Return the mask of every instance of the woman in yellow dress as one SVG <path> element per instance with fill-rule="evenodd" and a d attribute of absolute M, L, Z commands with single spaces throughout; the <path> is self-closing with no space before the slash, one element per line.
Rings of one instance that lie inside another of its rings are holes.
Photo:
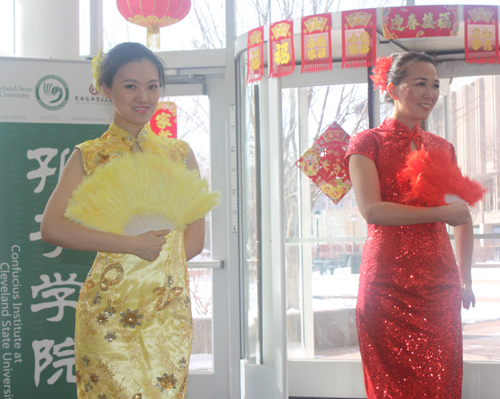
<path fill-rule="evenodd" d="M 174 230 L 151 231 L 135 237 L 108 233 L 87 228 L 64 217 L 68 201 L 85 176 L 90 176 L 98 166 L 105 164 L 114 158 L 141 152 L 160 154 L 190 169 L 198 169 L 197 162 L 188 144 L 180 140 L 159 138 L 150 130 L 148 122 L 155 111 L 165 79 L 163 64 L 148 48 L 136 43 L 121 43 L 108 52 L 102 62 L 94 65 L 94 75 L 98 89 L 112 102 L 114 109 L 113 122 L 103 136 L 76 146 L 45 209 L 41 229 L 43 239 L 55 245 L 76 250 L 97 251 L 97 256 L 81 291 L 76 312 L 75 353 L 78 399 L 121 399 L 184 398 L 187 386 L 188 368 L 192 337 L 192 319 L 186 262 L 203 250 L 205 225 L 202 218 L 182 231 Z"/>

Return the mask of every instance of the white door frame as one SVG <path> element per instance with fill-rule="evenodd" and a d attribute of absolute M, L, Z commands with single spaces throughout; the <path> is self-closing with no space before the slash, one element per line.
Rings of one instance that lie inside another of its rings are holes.
<path fill-rule="evenodd" d="M 190 372 L 187 393 L 187 399 L 218 399 L 239 397 L 240 323 L 239 299 L 238 240 L 237 231 L 232 233 L 231 224 L 232 219 L 231 184 L 230 166 L 231 162 L 229 147 L 228 111 L 226 107 L 227 99 L 225 87 L 225 50 L 208 50 L 192 52 L 173 52 L 157 53 L 167 66 L 167 81 L 165 96 L 200 95 L 207 95 L 210 102 L 210 170 L 211 189 L 221 191 L 221 202 L 212 212 L 212 262 L 188 262 L 188 268 L 211 268 L 213 287 L 213 313 L 212 326 L 213 348 L 213 372 Z"/>

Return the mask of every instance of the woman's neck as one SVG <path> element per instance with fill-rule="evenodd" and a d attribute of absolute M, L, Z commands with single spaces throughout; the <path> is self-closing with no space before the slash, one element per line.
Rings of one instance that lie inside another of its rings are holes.
<path fill-rule="evenodd" d="M 416 120 L 415 119 L 406 117 L 400 113 L 396 112 L 396 110 L 395 110 L 392 115 L 391 117 L 401 123 L 408 127 L 409 130 L 411 131 L 418 125 L 420 121 Z"/>
<path fill-rule="evenodd" d="M 144 125 L 143 125 L 139 127 L 134 125 L 135 126 L 124 126 L 118 122 L 114 121 L 112 122 L 124 130 L 129 134 L 136 139 L 137 139 L 139 134 L 142 130 L 144 127 Z"/>

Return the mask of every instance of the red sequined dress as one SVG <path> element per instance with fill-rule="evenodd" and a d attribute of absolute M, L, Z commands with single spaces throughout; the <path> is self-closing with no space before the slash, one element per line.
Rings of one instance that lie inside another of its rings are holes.
<path fill-rule="evenodd" d="M 362 258 L 356 317 L 367 399 L 391 398 L 418 399 L 426 398 L 461 399 L 462 370 L 461 290 L 458 270 L 446 228 L 445 223 L 427 223 L 405 226 L 384 226 L 368 224 L 368 232 Z M 388 116 L 378 128 L 361 132 L 352 137 L 346 156 L 346 164 L 350 155 L 359 153 L 375 161 L 379 176 L 382 201 L 401 203 L 404 194 L 408 189 L 408 182 L 398 177 L 398 173 L 404 168 L 406 159 L 411 150 L 411 141 L 415 142 L 418 148 L 442 147 L 448 150 L 451 157 L 455 158 L 453 146 L 445 140 L 421 129 L 418 125 L 411 131 L 403 124 Z"/>

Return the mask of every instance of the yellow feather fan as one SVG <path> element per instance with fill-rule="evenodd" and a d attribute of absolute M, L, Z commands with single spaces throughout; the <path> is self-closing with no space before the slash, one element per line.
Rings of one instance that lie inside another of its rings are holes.
<path fill-rule="evenodd" d="M 190 224 L 201 218 L 219 203 L 220 192 L 210 192 L 207 181 L 200 179 L 196 170 L 190 170 L 159 155 L 147 153 L 138 153 L 133 156 L 127 155 L 116 159 L 96 169 L 92 175 L 85 178 L 73 193 L 65 213 L 65 217 L 92 229 L 131 236 L 136 236 L 149 231 L 167 229 L 184 229 Z"/>

